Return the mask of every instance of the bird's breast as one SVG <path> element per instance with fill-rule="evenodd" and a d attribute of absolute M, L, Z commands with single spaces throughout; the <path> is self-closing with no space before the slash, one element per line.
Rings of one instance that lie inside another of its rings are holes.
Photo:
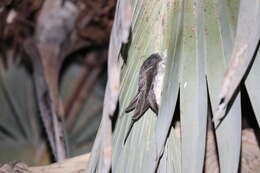
<path fill-rule="evenodd" d="M 153 87 L 156 98 L 156 101 L 159 106 L 161 103 L 161 98 L 163 86 L 163 84 L 166 68 L 164 62 L 162 62 L 158 64 L 157 74 L 156 75 L 154 79 L 154 82 Z"/>

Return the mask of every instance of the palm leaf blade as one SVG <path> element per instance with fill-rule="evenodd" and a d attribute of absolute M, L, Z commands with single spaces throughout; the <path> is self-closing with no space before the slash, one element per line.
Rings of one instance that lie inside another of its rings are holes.
<path fill-rule="evenodd" d="M 258 122 L 259 127 L 260 125 L 260 109 L 259 105 L 260 101 L 260 91 L 259 84 L 258 84 L 260 80 L 260 60 L 260 50 L 258 50 L 258 52 L 255 58 L 254 63 L 248 76 L 245 83 L 250 99 L 251 102 L 253 107 L 256 118 Z"/>
<path fill-rule="evenodd" d="M 205 75 L 204 64 L 204 55 L 203 32 L 203 27 L 202 12 L 203 10 L 202 5 L 202 1 L 197 1 L 195 9 L 192 1 L 186 1 L 185 9 L 184 22 L 183 46 L 182 57 L 182 70 L 180 94 L 180 109 L 181 115 L 182 157 L 182 172 L 202 172 L 203 168 L 204 159 L 205 143 L 206 135 L 207 113 L 207 92 Z M 193 15 L 195 12 L 196 16 Z"/>

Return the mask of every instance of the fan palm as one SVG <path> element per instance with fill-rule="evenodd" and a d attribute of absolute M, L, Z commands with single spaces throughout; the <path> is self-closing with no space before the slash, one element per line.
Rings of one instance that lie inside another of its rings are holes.
<path fill-rule="evenodd" d="M 88 172 L 100 171 L 107 172 L 111 161 L 107 152 L 110 148 L 110 139 L 104 139 L 109 138 L 110 132 L 108 115 L 114 114 L 116 122 L 113 133 L 112 172 L 184 172 L 203 172 L 208 114 L 213 115 L 217 144 L 220 169 L 223 173 L 237 172 L 239 168 L 241 132 L 241 109 L 240 84 L 245 83 L 259 124 L 259 106 L 257 106 L 260 96 L 257 82 L 260 74 L 257 68 L 260 56 L 257 52 L 259 46 L 260 30 L 260 1 L 248 2 L 244 0 L 217 0 L 213 1 L 205 0 L 137 0 L 135 1 L 118 1 L 117 10 L 110 42 L 109 64 L 109 79 L 107 85 L 106 96 L 102 122 L 96 140 L 88 167 Z M 158 53 L 166 56 L 167 62 L 162 93 L 162 99 L 157 117 L 149 108 L 145 113 L 135 124 L 125 144 L 124 139 L 127 130 L 132 118 L 133 113 L 126 114 L 125 110 L 132 98 L 136 95 L 138 86 L 138 75 L 142 64 L 152 53 Z M 173 118 L 180 116 L 181 134 L 174 124 Z M 129 27 L 129 41 L 125 45 L 125 34 Z M 114 113 L 118 95 L 118 111 Z"/>

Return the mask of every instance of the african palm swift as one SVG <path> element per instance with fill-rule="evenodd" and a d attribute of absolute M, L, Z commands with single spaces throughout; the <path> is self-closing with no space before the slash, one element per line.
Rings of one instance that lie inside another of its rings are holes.
<path fill-rule="evenodd" d="M 154 113 L 158 115 L 158 103 L 156 100 L 155 89 L 156 77 L 158 70 L 159 63 L 163 60 L 162 59 L 159 54 L 156 53 L 151 55 L 144 62 L 141 67 L 139 74 L 138 87 L 138 91 L 136 95 L 132 100 L 129 105 L 125 110 L 126 113 L 130 112 L 134 110 L 134 114 L 132 118 L 131 122 L 125 137 L 124 142 L 125 143 L 136 120 L 137 121 L 150 107 Z"/>

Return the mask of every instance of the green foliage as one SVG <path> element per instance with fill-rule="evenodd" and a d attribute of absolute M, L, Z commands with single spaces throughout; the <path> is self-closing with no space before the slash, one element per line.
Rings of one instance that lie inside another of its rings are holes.
<path fill-rule="evenodd" d="M 238 15 L 244 12 L 238 10 L 246 4 L 240 4 L 240 0 L 218 0 L 214 1 L 204 0 L 171 1 L 161 0 L 144 0 L 132 2 L 133 14 L 132 22 L 131 39 L 129 47 L 124 53 L 129 56 L 122 58 L 125 60 L 121 75 L 121 88 L 119 100 L 119 108 L 113 139 L 112 172 L 156 172 L 193 172 L 197 173 L 203 171 L 207 125 L 209 114 L 214 116 L 220 101 L 219 94 L 221 90 L 225 72 L 228 67 L 229 60 L 231 56 L 238 26 L 244 26 L 241 22 L 237 24 Z M 125 145 L 123 141 L 133 113 L 125 113 L 125 109 L 136 94 L 138 85 L 138 74 L 143 61 L 153 53 L 163 54 L 167 53 L 167 63 L 161 104 L 157 118 L 152 111 L 148 110 L 134 125 Z M 241 130 L 241 111 L 240 94 L 238 93 L 228 109 L 226 116 L 216 130 L 216 135 L 221 172 L 237 172 L 239 167 Z M 260 75 L 256 67 L 259 62 L 257 55 L 251 72 L 246 83 L 252 83 L 248 88 L 254 107 L 260 98 L 257 82 Z M 181 134 L 180 138 L 172 123 L 177 108 L 180 108 Z M 260 15 L 259 1 L 255 6 L 256 13 L 254 20 Z M 259 117 L 259 106 L 255 106 L 256 116 Z M 178 92 L 180 104 L 177 104 Z M 256 47 L 249 50 L 257 51 Z M 255 27 L 259 27 L 258 23 L 256 22 Z M 257 34 L 256 39 L 260 40 Z M 242 73 L 241 78 L 246 74 Z"/>
<path fill-rule="evenodd" d="M 8 65 L 8 67 L 4 67 L 1 60 L 0 75 L 0 102 L 1 106 L 0 121 L 0 162 L 6 162 L 12 160 L 21 160 L 31 165 L 48 164 L 51 160 L 51 156 L 41 122 L 32 79 L 32 75 L 23 64 L 17 61 Z M 73 156 L 88 152 L 90 151 L 100 120 L 100 116 L 102 109 L 102 103 L 104 91 L 104 88 L 102 80 L 96 83 L 93 90 L 77 115 L 75 126 L 71 129 L 67 129 L 69 142 L 70 156 Z M 76 78 L 82 68 L 85 68 L 78 65 L 71 65 L 63 75 L 60 88 L 63 99 L 68 96 L 73 85 L 72 81 Z"/>

